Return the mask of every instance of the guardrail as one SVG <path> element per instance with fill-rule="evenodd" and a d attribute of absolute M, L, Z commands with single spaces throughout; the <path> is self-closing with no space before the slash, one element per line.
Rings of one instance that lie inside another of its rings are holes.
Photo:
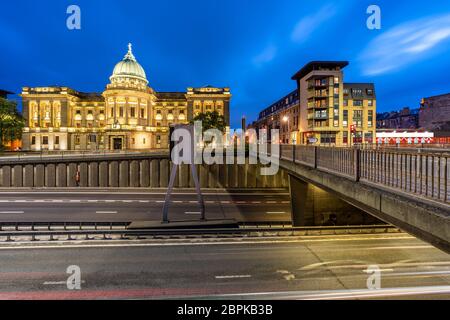
<path fill-rule="evenodd" d="M 90 240 L 129 240 L 131 236 L 140 239 L 178 239 L 207 238 L 256 237 L 306 236 L 323 235 L 348 234 L 367 234 L 397 232 L 401 232 L 399 229 L 389 225 L 374 225 L 370 226 L 344 226 L 322 227 L 293 227 L 251 228 L 206 229 L 158 229 L 136 230 L 70 230 L 16 231 L 6 231 L 0 232 L 0 242 L 29 241 L 40 241 L 38 240 L 59 241 Z M 93 238 L 89 236 L 95 236 L 98 238 Z"/>
<path fill-rule="evenodd" d="M 353 148 L 323 147 L 296 145 L 280 145 L 280 159 L 301 164 L 320 170 L 340 175 L 356 181 L 360 181 L 387 187 L 425 197 L 443 203 L 448 204 L 450 200 L 450 172 L 449 168 L 450 154 L 433 152 L 424 150 L 420 152 L 400 151 L 389 149 L 367 149 Z"/>
<path fill-rule="evenodd" d="M 162 155 L 160 154 L 168 155 L 168 149 L 153 149 L 149 150 L 126 150 L 114 151 L 110 150 L 94 151 L 53 151 L 31 152 L 4 153 L 0 154 L 0 161 L 29 160 L 62 159 L 60 160 L 69 159 L 83 159 L 95 157 L 121 156 L 136 155 Z"/>

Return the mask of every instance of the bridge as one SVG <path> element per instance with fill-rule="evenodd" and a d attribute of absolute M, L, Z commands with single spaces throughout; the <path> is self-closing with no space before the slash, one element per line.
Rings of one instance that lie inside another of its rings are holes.
<path fill-rule="evenodd" d="M 400 228 L 450 253 L 450 204 L 449 177 L 450 173 L 448 168 L 450 155 L 445 152 L 416 151 L 396 149 L 367 149 L 282 145 L 280 149 L 280 166 L 288 172 L 289 176 L 293 221 L 293 225 L 304 225 L 315 209 L 310 205 L 314 194 L 310 185 L 316 186 L 356 207 Z"/>
<path fill-rule="evenodd" d="M 240 164 L 230 165 L 198 165 L 201 187 L 207 189 L 259 189 L 289 188 L 293 226 L 313 226 L 318 212 L 347 212 L 355 208 L 396 226 L 450 253 L 450 226 L 449 153 L 425 150 L 390 150 L 280 145 L 280 170 L 276 176 L 261 176 L 260 171 L 261 165 Z M 88 154 L 70 155 L 36 155 L 4 158 L 0 159 L 0 187 L 7 190 L 34 189 L 45 189 L 72 190 L 76 188 L 97 188 L 110 189 L 121 188 L 162 189 L 167 188 L 170 172 L 170 160 L 167 152 L 153 153 Z M 185 165 L 180 168 L 175 184 L 177 188 L 193 188 L 193 182 Z M 233 199 L 220 199 L 219 205 L 233 205 Z M 239 207 L 247 199 L 236 199 L 235 208 Z M 261 199 L 251 199 L 257 211 Z M 80 174 L 78 185 L 75 178 L 78 170 Z M 177 199 L 181 202 L 191 204 L 187 199 Z M 276 209 L 277 204 L 269 204 Z M 270 203 L 275 203 L 274 199 L 270 199 Z"/>

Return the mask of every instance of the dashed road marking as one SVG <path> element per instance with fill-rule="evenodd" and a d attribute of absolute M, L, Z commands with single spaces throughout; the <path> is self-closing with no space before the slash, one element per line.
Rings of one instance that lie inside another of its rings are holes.
<path fill-rule="evenodd" d="M 22 214 L 25 212 L 23 211 L 0 211 L 0 214 Z"/>
<path fill-rule="evenodd" d="M 250 278 L 253 276 L 249 275 L 226 275 L 222 276 L 215 276 L 216 279 L 237 279 L 246 278 Z"/>

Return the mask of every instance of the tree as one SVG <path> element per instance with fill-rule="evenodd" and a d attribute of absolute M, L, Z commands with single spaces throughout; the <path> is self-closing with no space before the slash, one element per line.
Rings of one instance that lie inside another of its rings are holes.
<path fill-rule="evenodd" d="M 17 105 L 15 102 L 0 98 L 0 148 L 3 149 L 5 144 L 21 138 L 23 129 L 25 125 L 25 120 L 17 109 Z"/>
<path fill-rule="evenodd" d="M 211 112 L 201 113 L 194 117 L 195 118 L 191 121 L 191 125 L 192 124 L 197 121 L 201 121 L 202 122 L 203 130 L 205 131 L 211 129 L 217 129 L 222 132 L 225 132 L 226 125 L 224 116 L 219 114 L 217 111 L 213 111 L 215 112 Z"/>

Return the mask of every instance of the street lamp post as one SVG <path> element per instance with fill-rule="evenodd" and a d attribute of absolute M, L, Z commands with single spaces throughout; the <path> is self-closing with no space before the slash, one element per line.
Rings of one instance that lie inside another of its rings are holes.
<path fill-rule="evenodd" d="M 290 143 L 290 120 L 288 116 L 284 116 L 282 120 L 283 120 L 283 122 L 287 123 L 288 139 L 289 145 Z"/>

